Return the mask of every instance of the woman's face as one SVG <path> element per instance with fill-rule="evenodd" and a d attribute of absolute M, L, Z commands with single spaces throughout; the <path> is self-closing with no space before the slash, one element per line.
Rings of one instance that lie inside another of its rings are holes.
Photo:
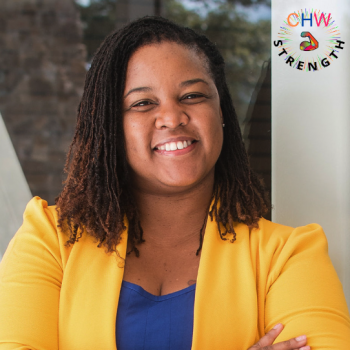
<path fill-rule="evenodd" d="M 140 190 L 172 193 L 190 188 L 200 183 L 209 176 L 214 177 L 214 166 L 220 154 L 223 141 L 222 116 L 218 92 L 204 59 L 192 50 L 178 44 L 169 42 L 164 42 L 141 47 L 131 57 L 128 63 L 124 95 L 123 116 L 123 122 L 126 145 L 127 160 L 132 170 L 132 179 L 133 185 Z"/>

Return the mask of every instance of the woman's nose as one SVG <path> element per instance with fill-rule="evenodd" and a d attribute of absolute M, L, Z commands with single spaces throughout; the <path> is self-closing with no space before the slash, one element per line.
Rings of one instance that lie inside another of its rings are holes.
<path fill-rule="evenodd" d="M 189 116 L 185 112 L 183 108 L 174 102 L 168 102 L 161 105 L 157 112 L 156 116 L 155 125 L 157 129 L 165 128 L 175 129 L 180 125 L 184 126 L 188 124 L 189 120 Z"/>

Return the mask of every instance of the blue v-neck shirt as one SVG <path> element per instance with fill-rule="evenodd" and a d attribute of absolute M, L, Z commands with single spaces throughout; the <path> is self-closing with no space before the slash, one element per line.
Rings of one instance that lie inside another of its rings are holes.
<path fill-rule="evenodd" d="M 146 291 L 138 285 L 123 280 L 121 288 L 116 321 L 116 342 L 118 350 L 190 350 L 192 345 L 193 324 L 194 310 L 195 284 L 176 292 L 161 296 L 156 296 Z"/>

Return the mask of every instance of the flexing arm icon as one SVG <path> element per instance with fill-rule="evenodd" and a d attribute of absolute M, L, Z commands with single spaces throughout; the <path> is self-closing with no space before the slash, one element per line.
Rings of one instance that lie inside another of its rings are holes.
<path fill-rule="evenodd" d="M 305 41 L 301 42 L 300 46 L 300 50 L 305 51 L 311 51 L 317 49 L 319 45 L 317 40 L 314 38 L 310 32 L 302 32 L 301 35 L 301 37 L 307 37 L 311 40 L 309 41 Z"/>

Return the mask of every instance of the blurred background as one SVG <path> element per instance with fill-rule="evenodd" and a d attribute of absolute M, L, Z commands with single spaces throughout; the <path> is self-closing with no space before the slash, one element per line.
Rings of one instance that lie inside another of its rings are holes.
<path fill-rule="evenodd" d="M 123 26 L 130 21 L 145 15 L 160 15 L 205 34 L 217 45 L 226 60 L 228 81 L 243 132 L 247 124 L 249 108 L 253 93 L 260 76 L 263 65 L 268 63 L 270 56 L 270 3 L 266 0 L 203 1 L 189 0 L 81 0 L 77 2 L 70 0 L 2 0 L 0 4 L 0 110 L 1 114 L 32 194 L 46 199 L 50 205 L 54 204 L 54 199 L 62 189 L 62 172 L 66 153 L 74 132 L 76 111 L 82 93 L 85 75 L 95 52 L 108 33 Z"/>

